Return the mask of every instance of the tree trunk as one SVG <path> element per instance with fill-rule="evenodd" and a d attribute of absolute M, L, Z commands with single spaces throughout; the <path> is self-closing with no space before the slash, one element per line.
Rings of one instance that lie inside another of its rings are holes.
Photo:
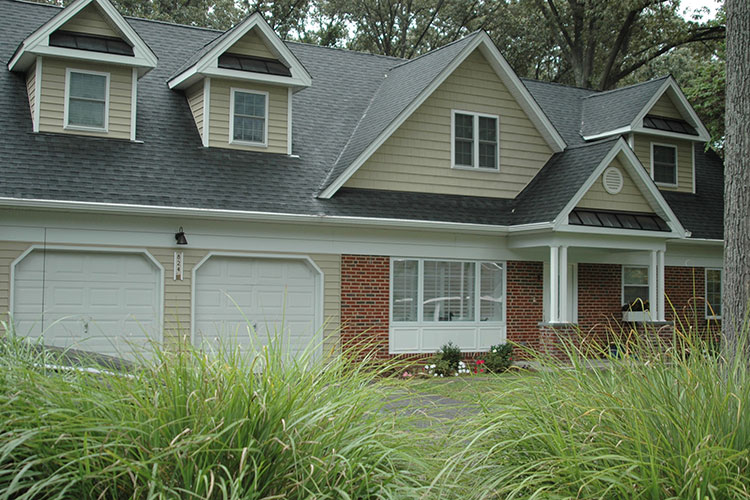
<path fill-rule="evenodd" d="M 746 0 L 726 0 L 727 19 L 726 54 L 726 122 L 724 210 L 724 236 L 725 240 L 723 285 L 722 328 L 722 337 L 725 355 L 732 360 L 739 355 L 744 363 L 750 364 L 750 328 L 747 323 L 747 316 L 750 305 L 750 2 Z"/>

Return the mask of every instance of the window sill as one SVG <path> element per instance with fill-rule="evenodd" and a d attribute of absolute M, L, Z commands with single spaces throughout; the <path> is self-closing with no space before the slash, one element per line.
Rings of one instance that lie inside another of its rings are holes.
<path fill-rule="evenodd" d="M 67 125 L 63 127 L 64 130 L 89 132 L 104 133 L 108 133 L 108 128 L 102 128 L 90 127 L 71 125 Z"/>
<path fill-rule="evenodd" d="M 671 188 L 675 189 L 679 187 L 679 185 L 678 184 L 674 184 L 664 183 L 654 181 L 657 186 L 657 187 L 664 188 Z"/>
<path fill-rule="evenodd" d="M 471 171 L 480 172 L 499 173 L 500 171 L 499 167 L 497 168 L 476 167 L 457 165 L 452 165 L 451 168 L 457 170 Z"/>
<path fill-rule="evenodd" d="M 241 141 L 233 140 L 228 142 L 231 145 L 243 146 L 261 148 L 267 148 L 269 144 L 265 143 L 260 143 Z"/>

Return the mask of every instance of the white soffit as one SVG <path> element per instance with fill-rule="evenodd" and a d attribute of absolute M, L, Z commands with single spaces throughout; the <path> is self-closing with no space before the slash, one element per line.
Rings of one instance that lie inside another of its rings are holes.
<path fill-rule="evenodd" d="M 10 71 L 25 71 L 35 60 L 37 56 L 61 57 L 137 67 L 141 76 L 156 66 L 158 58 L 146 43 L 108 0 L 77 0 L 58 12 L 59 13 L 26 38 L 14 54 L 7 66 Z M 108 54 L 54 46 L 49 46 L 49 36 L 87 7 L 92 4 L 96 6 L 103 16 L 109 20 L 113 29 L 119 33 L 121 37 L 133 47 L 134 56 Z"/>
<path fill-rule="evenodd" d="M 246 80 L 302 88 L 310 86 L 312 82 L 312 78 L 302 64 L 268 24 L 260 13 L 256 12 L 237 25 L 220 36 L 220 40 L 197 61 L 191 66 L 169 80 L 168 85 L 170 89 L 183 89 L 188 87 L 204 76 L 219 77 L 242 80 Z M 290 68 L 291 77 L 272 75 L 227 69 L 218 67 L 218 58 L 244 36 L 256 27 L 259 35 L 266 43 L 269 50 L 285 64 Z"/>

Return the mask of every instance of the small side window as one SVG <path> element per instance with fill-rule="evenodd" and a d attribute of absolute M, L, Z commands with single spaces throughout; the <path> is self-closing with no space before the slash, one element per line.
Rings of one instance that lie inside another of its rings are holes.
<path fill-rule="evenodd" d="M 499 170 L 499 120 L 498 116 L 458 111 L 452 111 L 452 164 L 454 168 L 468 169 Z"/>
<path fill-rule="evenodd" d="M 648 267 L 642 266 L 623 266 L 622 270 L 623 276 L 622 296 L 624 305 L 631 304 L 638 304 L 642 303 L 645 307 L 649 300 L 649 271 Z"/>
<path fill-rule="evenodd" d="M 268 93 L 233 89 L 231 90 L 230 142 L 265 147 L 267 143 Z"/>
<path fill-rule="evenodd" d="M 101 131 L 107 131 L 108 121 L 109 74 L 78 70 L 68 69 L 66 76 L 65 127 Z"/>
<path fill-rule="evenodd" d="M 707 268 L 705 271 L 705 292 L 706 306 L 705 314 L 707 319 L 721 319 L 722 315 L 722 270 L 715 268 Z"/>
<path fill-rule="evenodd" d="M 677 187 L 678 182 L 677 173 L 677 147 L 670 145 L 652 144 L 652 176 L 654 181 L 658 184 Z"/>

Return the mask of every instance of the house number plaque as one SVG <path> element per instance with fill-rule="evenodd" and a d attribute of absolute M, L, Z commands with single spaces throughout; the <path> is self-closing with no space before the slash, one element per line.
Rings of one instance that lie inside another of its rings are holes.
<path fill-rule="evenodd" d="M 184 261 L 183 252 L 174 252 L 174 280 L 183 280 L 183 271 Z"/>

